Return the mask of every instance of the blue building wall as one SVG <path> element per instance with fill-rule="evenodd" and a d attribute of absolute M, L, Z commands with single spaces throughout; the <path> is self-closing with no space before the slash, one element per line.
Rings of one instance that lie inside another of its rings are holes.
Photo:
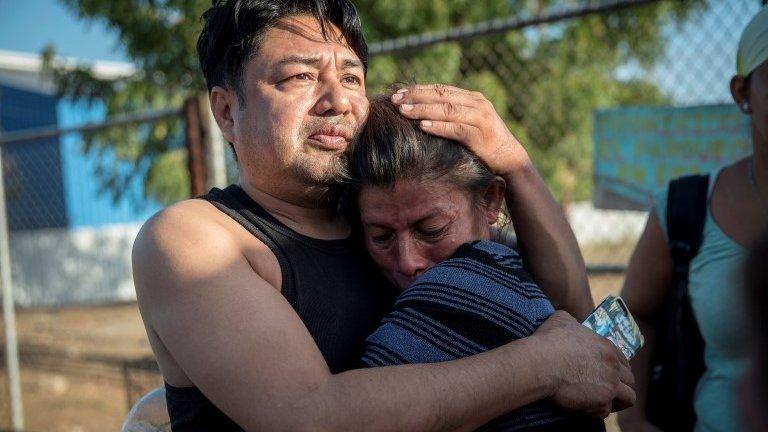
<path fill-rule="evenodd" d="M 64 177 L 64 186 L 66 208 L 70 226 L 75 227 L 87 226 L 94 227 L 117 223 L 142 222 L 161 208 L 160 204 L 144 198 L 142 180 L 137 178 L 127 186 L 120 200 L 114 202 L 112 194 L 102 188 L 97 175 L 97 167 L 99 163 L 118 164 L 109 154 L 97 155 L 94 150 L 86 153 L 80 136 L 75 133 L 61 137 L 62 158 Z M 62 100 L 58 104 L 58 118 L 60 127 L 78 126 L 85 123 L 102 121 L 105 117 L 105 109 L 102 105 Z M 124 163 L 117 168 L 128 171 L 134 167 Z M 104 158 L 101 162 L 97 158 Z"/>
<path fill-rule="evenodd" d="M 158 203 L 143 198 L 143 186 L 139 178 L 129 184 L 121 199 L 115 201 L 110 193 L 103 190 L 97 176 L 98 163 L 117 164 L 109 155 L 98 155 L 93 151 L 85 153 L 81 136 L 77 134 L 69 134 L 56 138 L 5 145 L 3 149 L 4 177 L 6 189 L 9 224 L 11 230 L 69 227 L 95 227 L 118 223 L 142 222 L 162 207 Z M 55 97 L 0 84 L 0 127 L 4 132 L 56 124 L 60 127 L 76 126 L 88 122 L 98 122 L 105 118 L 105 108 L 96 104 L 59 100 Z M 124 164 L 121 169 L 130 170 L 131 166 Z"/>
<path fill-rule="evenodd" d="M 684 107 L 625 107 L 600 110 L 595 113 L 594 132 L 594 151 L 595 203 L 597 207 L 644 210 L 648 208 L 651 194 L 665 186 L 669 180 L 685 174 L 710 172 L 719 167 L 748 155 L 752 150 L 750 131 L 750 120 L 733 103 L 727 104 Z"/>
<path fill-rule="evenodd" d="M 65 209 L 61 151 L 58 138 L 14 143 L 2 146 L 3 169 L 9 228 L 15 230 L 64 227 L 68 225 L 67 213 Z M 0 129 L 4 131 L 13 131 L 57 124 L 56 97 L 23 90 L 0 84 Z"/>

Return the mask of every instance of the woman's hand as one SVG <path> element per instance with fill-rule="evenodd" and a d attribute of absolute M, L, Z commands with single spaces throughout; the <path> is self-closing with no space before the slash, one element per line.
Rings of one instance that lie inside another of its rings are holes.
<path fill-rule="evenodd" d="M 490 101 L 481 93 L 439 84 L 416 85 L 405 88 L 392 96 L 392 102 L 397 105 L 402 115 L 411 119 L 420 120 L 421 129 L 430 134 L 457 141 L 465 146 L 483 162 L 494 174 L 505 177 L 517 168 L 530 165 L 530 159 L 522 146 L 508 129 Z"/>

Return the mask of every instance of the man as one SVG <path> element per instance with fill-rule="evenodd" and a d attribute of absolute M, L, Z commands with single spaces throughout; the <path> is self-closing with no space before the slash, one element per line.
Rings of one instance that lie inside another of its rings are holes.
<path fill-rule="evenodd" d="M 632 376 L 619 350 L 579 325 L 568 313 L 556 313 L 531 337 L 474 357 L 446 363 L 353 370 L 365 337 L 392 301 L 384 282 L 350 236 L 351 228 L 336 209 L 334 191 L 351 136 L 364 120 L 368 104 L 364 84 L 368 57 L 357 14 L 349 0 L 217 1 L 205 14 L 198 49 L 216 121 L 237 156 L 241 185 L 214 191 L 201 200 L 186 200 L 157 213 L 142 229 L 133 248 L 133 267 L 139 305 L 151 343 L 167 385 L 167 399 L 174 430 L 368 430 L 469 430 L 509 410 L 549 397 L 562 406 L 600 416 L 633 403 Z M 425 130 L 461 141 L 508 182 L 508 203 L 520 237 L 521 249 L 534 275 L 556 304 L 582 318 L 591 308 L 581 255 L 566 221 L 522 149 L 484 98 L 479 94 L 443 86 L 416 86 L 397 97 L 404 115 L 424 119 Z M 399 254 L 398 270 L 414 277 L 425 269 L 406 249 Z"/>

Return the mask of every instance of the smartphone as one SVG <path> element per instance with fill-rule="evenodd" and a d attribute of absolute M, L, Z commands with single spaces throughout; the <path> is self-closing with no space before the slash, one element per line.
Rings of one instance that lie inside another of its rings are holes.
<path fill-rule="evenodd" d="M 644 339 L 637 324 L 636 323 L 623 300 L 619 297 L 610 295 L 591 313 L 583 323 L 583 325 L 600 335 L 607 338 L 619 348 L 628 360 L 632 358 L 636 353 L 644 344 Z"/>

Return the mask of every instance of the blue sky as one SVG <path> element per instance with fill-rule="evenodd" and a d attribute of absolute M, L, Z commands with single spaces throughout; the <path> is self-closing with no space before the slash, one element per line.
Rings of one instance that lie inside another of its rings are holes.
<path fill-rule="evenodd" d="M 82 21 L 56 0 L 0 0 L 0 49 L 36 53 L 40 53 L 47 43 L 52 43 L 59 54 L 87 59 L 95 59 L 121 61 L 128 60 L 119 45 L 119 41 L 116 35 L 102 24 Z"/>
<path fill-rule="evenodd" d="M 735 74 L 735 61 L 739 38 L 743 29 L 760 8 L 760 0 L 708 0 L 711 7 L 704 12 L 693 14 L 682 27 L 671 25 L 663 30 L 670 39 L 666 48 L 665 61 L 661 61 L 649 75 L 678 105 L 696 105 L 720 103 L 731 103 L 729 85 L 731 77 Z"/>
<path fill-rule="evenodd" d="M 735 52 L 740 31 L 732 31 L 743 28 L 759 7 L 759 0 L 708 0 L 713 7 L 705 13 L 698 15 L 681 28 L 670 27 L 665 29 L 671 36 L 666 55 L 668 62 L 661 62 L 653 71 L 642 71 L 631 65 L 621 70 L 619 74 L 633 75 L 638 74 L 650 77 L 680 104 L 699 104 L 729 102 L 728 81 L 733 73 Z M 0 49 L 37 53 L 48 43 L 52 43 L 59 54 L 87 59 L 118 60 L 127 60 L 116 35 L 102 23 L 81 21 L 56 0 L 0 0 Z M 694 80 L 689 79 L 692 72 L 700 75 Z"/>
<path fill-rule="evenodd" d="M 0 0 L 0 49 L 39 53 L 47 43 L 53 43 L 58 52 L 64 55 L 92 59 L 115 60 L 127 60 L 121 48 L 117 36 L 102 23 L 81 21 L 57 0 Z M 719 4 L 715 8 L 720 13 L 728 11 L 757 11 L 759 0 L 712 0 L 712 4 Z M 746 23 L 746 19 L 734 19 Z"/>

